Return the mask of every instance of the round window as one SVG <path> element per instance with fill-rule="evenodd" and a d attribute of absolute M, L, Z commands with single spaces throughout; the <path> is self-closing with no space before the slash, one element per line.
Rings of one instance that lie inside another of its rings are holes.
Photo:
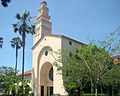
<path fill-rule="evenodd" d="M 53 66 L 49 71 L 49 78 L 52 82 L 53 80 Z"/>
<path fill-rule="evenodd" d="M 49 55 L 48 54 L 48 51 L 45 51 L 45 56 Z"/>

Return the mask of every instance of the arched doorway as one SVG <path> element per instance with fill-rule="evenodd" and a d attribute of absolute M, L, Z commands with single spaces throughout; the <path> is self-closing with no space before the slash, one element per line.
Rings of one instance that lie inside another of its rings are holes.
<path fill-rule="evenodd" d="M 41 96 L 49 96 L 53 95 L 53 80 L 54 82 L 53 77 L 53 67 L 51 63 L 49 62 L 47 62 L 43 64 L 40 71 L 40 85 L 41 89 L 40 87 L 41 91 L 40 89 Z"/>

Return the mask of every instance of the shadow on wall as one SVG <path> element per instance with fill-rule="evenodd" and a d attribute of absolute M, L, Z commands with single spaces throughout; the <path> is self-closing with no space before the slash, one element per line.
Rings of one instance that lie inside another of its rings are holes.
<path fill-rule="evenodd" d="M 36 88 L 35 84 L 36 86 L 36 82 L 35 81 L 38 79 L 36 78 L 35 77 L 35 72 L 33 71 L 35 71 L 33 67 L 32 70 L 32 93 L 34 93 Z M 34 81 L 35 82 L 33 82 L 33 81 Z"/>

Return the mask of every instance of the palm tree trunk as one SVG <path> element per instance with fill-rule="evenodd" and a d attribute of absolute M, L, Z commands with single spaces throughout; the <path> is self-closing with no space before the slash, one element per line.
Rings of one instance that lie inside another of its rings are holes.
<path fill-rule="evenodd" d="M 24 64 L 25 52 L 25 32 L 23 32 L 23 37 L 22 35 L 23 43 L 23 57 L 22 70 L 22 81 L 23 83 L 24 77 Z M 24 90 L 24 87 L 22 83 L 22 95 L 23 96 L 24 95 L 24 91 L 23 93 Z"/>
<path fill-rule="evenodd" d="M 18 50 L 18 46 L 16 44 L 16 59 L 15 72 L 15 77 L 17 73 L 17 62 Z M 17 95 L 16 94 L 15 90 L 13 90 L 13 96 Z M 14 83 L 15 85 L 15 80 Z"/>
<path fill-rule="evenodd" d="M 22 82 L 24 78 L 24 52 L 25 52 L 24 39 L 23 39 L 23 62 L 22 62 Z M 23 37 L 24 38 L 24 37 Z"/>
<path fill-rule="evenodd" d="M 18 51 L 18 46 L 16 46 L 16 60 L 15 71 L 15 77 L 17 73 L 17 63 Z"/>

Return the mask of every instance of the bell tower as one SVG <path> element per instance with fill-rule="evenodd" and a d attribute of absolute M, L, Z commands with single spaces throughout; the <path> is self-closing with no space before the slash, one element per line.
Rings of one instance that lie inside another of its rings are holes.
<path fill-rule="evenodd" d="M 49 13 L 49 9 L 47 7 L 47 2 L 46 1 L 42 1 L 40 5 L 40 8 L 38 10 L 38 16 L 36 18 L 37 22 L 35 24 L 35 29 L 34 40 L 33 44 L 37 44 L 35 43 L 45 34 L 51 34 L 52 32 L 52 24 L 53 23 L 49 22 L 50 18 L 49 14 L 47 13 Z"/>

